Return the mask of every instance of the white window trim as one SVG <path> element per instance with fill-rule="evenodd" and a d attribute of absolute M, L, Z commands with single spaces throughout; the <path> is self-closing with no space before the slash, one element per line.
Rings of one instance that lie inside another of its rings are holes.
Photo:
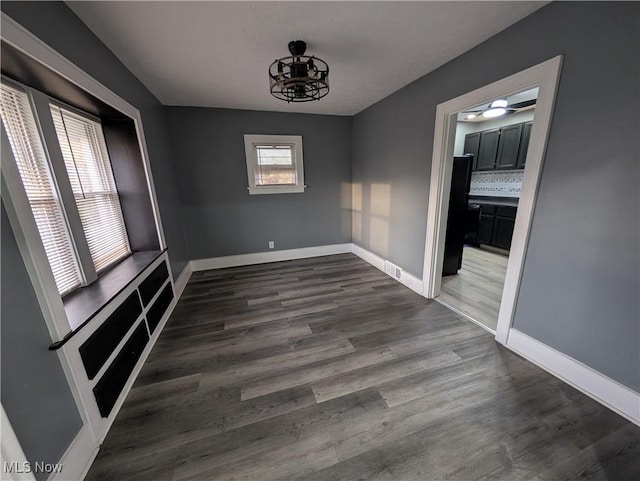
<path fill-rule="evenodd" d="M 33 284 L 35 292 L 42 309 L 52 341 L 57 341 L 63 338 L 70 330 L 69 324 L 60 295 L 58 291 L 34 217 L 18 170 L 8 136 L 3 126 L 1 126 L 2 148 L 1 176 L 2 184 L 2 197 L 11 226 L 25 263 L 26 268 Z"/>
<path fill-rule="evenodd" d="M 81 286 L 86 286 L 97 280 L 97 274 L 95 270 L 74 196 L 69 179 L 61 149 L 50 112 L 50 103 L 55 100 L 45 94 L 34 89 L 22 86 L 30 98 L 34 115 L 41 134 L 41 138 L 60 196 L 71 237 L 76 253 L 76 257 L 83 281 Z"/>
<path fill-rule="evenodd" d="M 275 135 L 245 134 L 244 137 L 246 162 L 247 166 L 248 188 L 249 195 L 264 194 L 303 193 L 307 187 L 304 182 L 303 152 L 302 141 L 302 136 L 288 135 Z M 256 185 L 255 180 L 255 171 L 257 164 L 255 145 L 292 145 L 294 150 L 297 183 L 294 185 L 274 185 L 264 186 Z"/>

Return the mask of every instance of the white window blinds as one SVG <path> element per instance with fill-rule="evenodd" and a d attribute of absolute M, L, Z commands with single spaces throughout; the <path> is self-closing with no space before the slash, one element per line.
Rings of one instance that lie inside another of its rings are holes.
<path fill-rule="evenodd" d="M 96 271 L 100 271 L 131 252 L 113 175 L 101 126 L 99 123 L 75 114 L 52 103 L 51 111 L 57 135 L 89 248 Z"/>
<path fill-rule="evenodd" d="M 293 146 L 285 145 L 255 145 L 256 156 L 255 181 L 256 186 L 273 185 L 296 185 L 297 180 L 294 151 Z"/>
<path fill-rule="evenodd" d="M 82 280 L 70 234 L 37 127 L 26 93 L 25 93 L 2 83 L 0 106 L 2 121 L 6 130 L 27 197 L 59 292 L 64 294 L 79 286 Z"/>

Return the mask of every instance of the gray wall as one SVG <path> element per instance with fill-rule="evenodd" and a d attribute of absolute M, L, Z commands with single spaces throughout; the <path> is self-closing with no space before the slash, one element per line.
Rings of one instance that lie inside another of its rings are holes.
<path fill-rule="evenodd" d="M 168 134 L 163 108 L 154 96 L 143 85 L 63 2 L 9 2 L 2 1 L 1 10 L 21 24 L 46 43 L 108 88 L 140 110 L 153 174 L 156 191 L 174 278 L 178 276 L 188 260 L 179 200 L 169 146 L 167 140 Z"/>
<path fill-rule="evenodd" d="M 27 458 L 31 462 L 57 463 L 81 427 L 82 422 L 56 352 L 47 350 L 51 340 L 5 211 L 3 203 L 1 209 L 1 302 L 0 362 L 2 367 L 1 378 L 1 400 Z M 46 473 L 38 473 L 37 479 L 46 479 Z"/>
<path fill-rule="evenodd" d="M 558 93 L 515 316 L 516 328 L 631 388 L 640 390 L 640 297 L 639 180 L 640 159 L 638 139 L 640 3 L 594 3 L 554 2 L 461 56 L 355 116 L 353 128 L 354 158 L 354 193 L 362 185 L 363 212 L 357 212 L 354 199 L 354 241 L 395 262 L 418 277 L 422 275 L 428 191 L 436 105 L 562 53 L 565 57 Z M 383 195 L 371 196 L 376 184 L 377 189 Z"/>
<path fill-rule="evenodd" d="M 276 250 L 351 242 L 351 117 L 219 109 L 179 107 L 166 107 L 170 137 L 187 235 L 189 257 L 194 259 L 268 251 L 268 240 L 274 240 Z M 286 194 L 250 195 L 247 190 L 247 175 L 243 134 L 303 135 L 304 178 L 308 187 L 304 193 Z"/>

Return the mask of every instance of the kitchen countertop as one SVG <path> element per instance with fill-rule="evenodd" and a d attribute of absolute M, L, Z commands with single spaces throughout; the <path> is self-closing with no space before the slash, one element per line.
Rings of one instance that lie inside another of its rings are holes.
<path fill-rule="evenodd" d="M 503 206 L 510 206 L 517 207 L 518 205 L 519 198 L 513 197 L 500 197 L 480 196 L 476 196 L 470 195 L 468 198 L 468 204 L 483 204 Z"/>

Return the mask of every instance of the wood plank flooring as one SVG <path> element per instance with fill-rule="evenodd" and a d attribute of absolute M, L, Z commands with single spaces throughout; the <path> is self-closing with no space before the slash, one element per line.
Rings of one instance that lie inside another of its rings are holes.
<path fill-rule="evenodd" d="M 483 249 L 465 246 L 463 253 L 462 267 L 457 275 L 442 277 L 441 293 L 438 299 L 488 327 L 492 330 L 496 330 L 498 316 L 505 279 L 508 257 Z"/>
<path fill-rule="evenodd" d="M 518 480 L 541 479 L 632 480 L 640 471 L 640 429 L 560 381 L 496 344 L 490 334 L 435 302 L 429 302 L 351 254 L 195 273 L 114 423 L 86 480 L 396 480 Z"/>

